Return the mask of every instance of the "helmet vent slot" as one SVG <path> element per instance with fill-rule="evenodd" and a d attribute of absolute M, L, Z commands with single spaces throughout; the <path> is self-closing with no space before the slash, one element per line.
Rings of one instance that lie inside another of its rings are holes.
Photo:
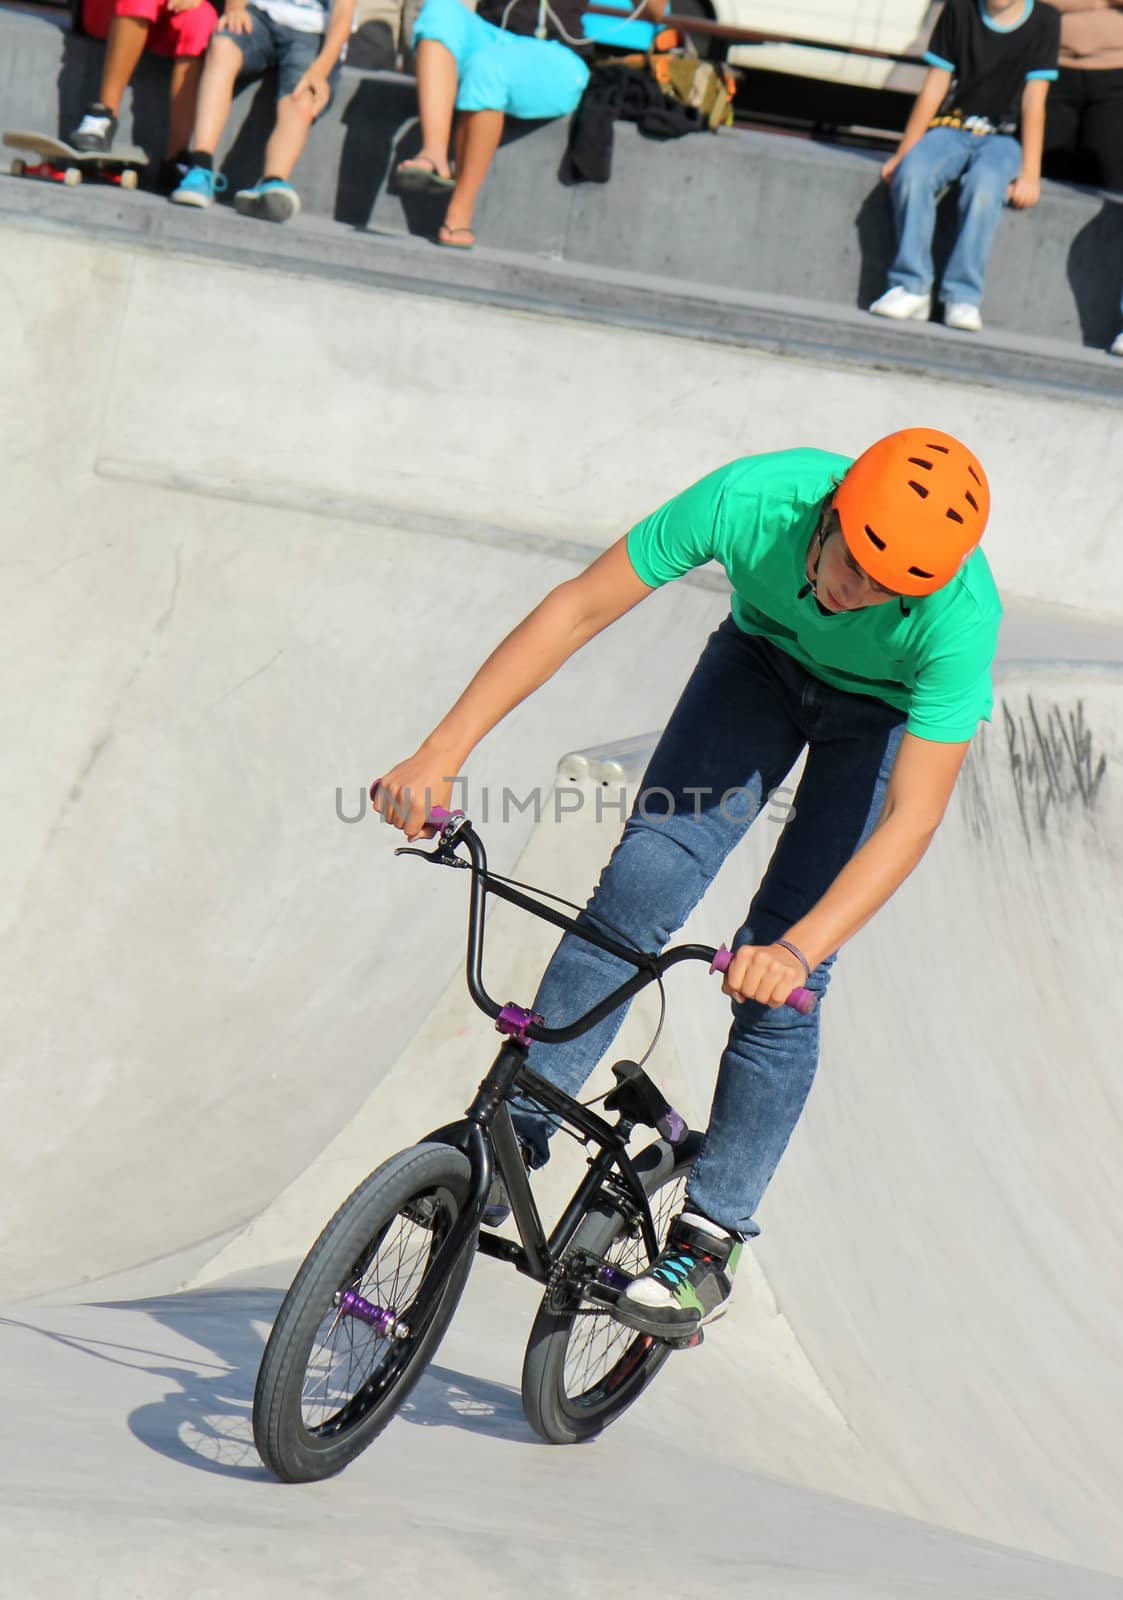
<path fill-rule="evenodd" d="M 958 511 L 953 508 L 949 507 L 946 512 L 947 518 L 961 525 L 964 525 L 964 518 Z"/>
<path fill-rule="evenodd" d="M 967 502 L 973 510 L 977 513 L 979 508 L 976 500 L 970 491 L 966 491 L 964 496 Z"/>
<path fill-rule="evenodd" d="M 922 499 L 926 499 L 930 492 L 928 488 L 913 480 L 909 480 L 909 487 L 919 495 Z"/>
<path fill-rule="evenodd" d="M 928 471 L 932 470 L 933 466 L 932 462 L 919 457 L 914 456 L 908 458 L 909 463 Z"/>
<path fill-rule="evenodd" d="M 975 467 L 968 462 L 967 465 L 967 469 L 970 475 L 981 488 L 982 485 L 982 481 L 979 474 L 976 470 Z"/>
<path fill-rule="evenodd" d="M 908 568 L 909 574 L 923 580 L 930 580 L 934 574 L 925 571 L 914 566 Z"/>
<path fill-rule="evenodd" d="M 864 530 L 866 534 L 875 547 L 880 551 L 884 551 L 886 547 L 885 541 L 878 537 L 867 523 Z"/>
<path fill-rule="evenodd" d="M 927 448 L 946 455 L 950 453 L 948 446 L 936 442 L 928 441 Z"/>

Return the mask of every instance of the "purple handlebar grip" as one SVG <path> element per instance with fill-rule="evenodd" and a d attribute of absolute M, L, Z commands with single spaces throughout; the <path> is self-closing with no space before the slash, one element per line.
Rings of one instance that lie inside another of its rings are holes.
<path fill-rule="evenodd" d="M 441 807 L 434 806 L 426 819 L 427 824 L 442 828 L 455 818 L 460 818 L 464 814 L 460 812 L 451 812 Z M 382 780 L 377 777 L 370 785 L 369 793 L 372 804 L 377 804 L 376 796 Z"/>
<path fill-rule="evenodd" d="M 802 986 L 793 990 L 784 1004 L 807 1016 L 816 1009 L 817 998 L 813 992 Z M 732 952 L 723 944 L 716 952 L 709 970 L 711 974 L 716 972 L 723 974 L 727 971 L 732 960 Z"/>

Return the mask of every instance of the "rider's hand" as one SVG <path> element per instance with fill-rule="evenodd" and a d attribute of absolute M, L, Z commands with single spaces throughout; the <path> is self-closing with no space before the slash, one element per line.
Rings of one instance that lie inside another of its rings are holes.
<path fill-rule="evenodd" d="M 432 838 L 437 830 L 425 825 L 427 815 L 435 805 L 449 810 L 455 773 L 449 773 L 446 763 L 416 755 L 391 769 L 379 779 L 374 798 L 375 809 L 380 813 L 383 821 L 401 829 L 410 842 L 418 838 Z"/>
<path fill-rule="evenodd" d="M 784 1005 L 792 991 L 806 985 L 806 976 L 800 962 L 787 951 L 775 945 L 761 946 L 747 945 L 737 949 L 724 976 L 722 988 L 726 995 L 737 1001 L 754 1000 L 774 1009 Z"/>
<path fill-rule="evenodd" d="M 253 21 L 245 1 L 232 0 L 218 23 L 216 31 L 232 34 L 251 34 L 253 30 Z"/>
<path fill-rule="evenodd" d="M 890 182 L 902 159 L 901 153 L 897 152 L 886 160 L 881 169 L 880 176 L 882 181 L 888 183 Z"/>

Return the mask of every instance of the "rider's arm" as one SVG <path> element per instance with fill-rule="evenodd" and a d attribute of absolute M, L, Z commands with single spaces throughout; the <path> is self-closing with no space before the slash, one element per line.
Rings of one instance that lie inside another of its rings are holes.
<path fill-rule="evenodd" d="M 905 733 L 891 774 L 882 813 L 874 830 L 815 906 L 783 936 L 804 953 L 812 970 L 855 935 L 887 901 L 918 864 L 939 827 L 970 743 L 938 743 Z M 791 956 L 774 946 L 744 946 L 735 954 L 722 988 L 736 998 L 753 998 L 774 1006 L 804 977 Z"/>
<path fill-rule="evenodd" d="M 475 745 L 509 712 L 549 679 L 575 652 L 653 591 L 635 573 L 622 538 L 578 576 L 559 585 L 508 635 L 485 662 L 459 699 L 411 758 L 385 775 L 379 787 L 394 798 L 408 837 L 415 838 L 423 826 L 426 790 L 432 802 L 447 806 L 451 783 Z M 409 816 L 403 816 L 406 790 L 410 797 Z"/>

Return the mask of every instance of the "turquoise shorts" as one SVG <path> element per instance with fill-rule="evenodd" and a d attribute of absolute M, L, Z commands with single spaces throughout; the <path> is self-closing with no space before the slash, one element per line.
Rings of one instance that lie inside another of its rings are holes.
<path fill-rule="evenodd" d="M 590 77 L 586 63 L 564 44 L 510 33 L 480 19 L 457 0 L 426 0 L 414 28 L 414 47 L 422 39 L 433 39 L 447 48 L 456 60 L 458 71 L 457 111 L 497 110 L 526 121 L 568 116 L 576 107 Z"/>

